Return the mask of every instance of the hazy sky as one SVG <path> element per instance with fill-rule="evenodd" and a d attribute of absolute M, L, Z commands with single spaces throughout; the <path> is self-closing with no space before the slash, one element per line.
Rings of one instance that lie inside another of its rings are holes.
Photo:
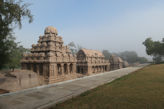
<path fill-rule="evenodd" d="M 164 36 L 164 0 L 26 0 L 27 3 L 31 3 L 30 7 L 31 11 L 34 16 L 34 21 L 30 24 L 28 24 L 27 19 L 23 20 L 23 25 L 22 29 L 15 29 L 15 34 L 17 41 L 21 41 L 23 46 L 31 49 L 31 46 L 34 42 L 36 45 L 39 35 L 43 35 L 45 27 L 49 26 L 53 26 L 57 28 L 58 32 L 63 38 L 65 45 L 72 41 L 80 45 L 85 48 L 101 50 L 106 49 L 112 52 L 119 52 L 127 50 L 132 50 L 137 52 L 141 56 L 146 56 L 145 47 L 141 44 L 147 37 L 151 37 L 155 40 L 161 40 Z"/>

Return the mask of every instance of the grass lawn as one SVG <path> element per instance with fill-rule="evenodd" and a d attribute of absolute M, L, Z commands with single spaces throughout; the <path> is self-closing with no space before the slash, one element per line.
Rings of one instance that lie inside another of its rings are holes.
<path fill-rule="evenodd" d="M 157 65 L 151 65 L 137 71 L 128 75 L 118 79 L 112 82 L 86 92 L 76 97 L 66 101 L 62 103 L 57 104 L 57 105 L 50 108 L 51 109 L 164 109 L 164 64 L 161 64 Z"/>

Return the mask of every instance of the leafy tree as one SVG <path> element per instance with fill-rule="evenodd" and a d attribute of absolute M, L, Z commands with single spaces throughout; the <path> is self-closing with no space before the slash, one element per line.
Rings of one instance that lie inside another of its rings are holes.
<path fill-rule="evenodd" d="M 148 38 L 142 43 L 145 45 L 146 49 L 146 53 L 151 56 L 153 56 L 153 59 L 155 63 L 158 63 L 162 61 L 162 57 L 164 56 L 164 39 L 163 37 L 162 41 L 154 41 L 150 38 Z"/>
<path fill-rule="evenodd" d="M 105 59 L 109 59 L 111 55 L 111 52 L 110 54 L 108 50 L 103 50 L 102 52 L 105 57 Z"/>
<path fill-rule="evenodd" d="M 83 48 L 81 45 L 77 44 L 76 47 L 76 53 Z"/>
<path fill-rule="evenodd" d="M 10 51 L 11 51 L 13 47 L 9 45 L 11 44 L 9 43 L 13 33 L 13 30 L 17 25 L 20 29 L 22 25 L 21 24 L 23 18 L 28 18 L 30 23 L 32 22 L 33 18 L 29 9 L 27 9 L 29 5 L 29 4 L 24 3 L 22 0 L 0 0 L 0 69 L 4 66 L 7 61 L 9 61 Z"/>
<path fill-rule="evenodd" d="M 76 52 L 76 46 L 74 42 L 70 42 L 68 45 L 70 49 L 73 54 L 76 54 L 77 50 Z"/>
<path fill-rule="evenodd" d="M 8 41 L 5 43 L 9 45 L 7 46 L 10 46 L 10 51 L 8 51 L 9 55 L 8 60 L 5 65 L 6 69 L 7 68 L 13 69 L 11 70 L 14 71 L 14 69 L 20 67 L 20 60 L 22 59 L 23 53 L 28 52 L 29 52 L 29 50 L 24 48 L 25 47 L 18 45 L 20 44 L 15 42 L 15 38 L 13 37 L 9 37 Z"/>
<path fill-rule="evenodd" d="M 146 52 L 148 55 L 152 55 L 154 50 L 154 43 L 152 39 L 151 38 L 147 38 L 143 43 L 146 47 Z"/>
<path fill-rule="evenodd" d="M 77 45 L 73 42 L 70 42 L 68 45 L 72 53 L 72 54 L 76 54 L 79 50 L 83 48 L 83 47 L 78 44 Z"/>
<path fill-rule="evenodd" d="M 155 63 L 160 63 L 162 60 L 162 56 L 160 55 L 155 55 L 154 54 L 153 59 Z"/>

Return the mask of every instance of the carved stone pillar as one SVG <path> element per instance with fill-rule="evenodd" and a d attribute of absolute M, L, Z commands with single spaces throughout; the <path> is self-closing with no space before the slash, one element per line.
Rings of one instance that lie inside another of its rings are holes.
<path fill-rule="evenodd" d="M 45 83 L 49 83 L 49 79 L 50 73 L 49 68 L 49 64 L 43 64 L 43 75 Z"/>
<path fill-rule="evenodd" d="M 76 63 L 73 63 L 73 70 L 72 68 L 73 73 L 76 73 Z"/>
<path fill-rule="evenodd" d="M 70 70 L 70 63 L 68 63 L 67 66 L 67 73 L 71 73 Z"/>
<path fill-rule="evenodd" d="M 49 65 L 51 66 L 48 68 L 50 68 L 49 71 L 50 72 L 49 79 L 49 83 L 54 83 L 56 78 L 57 78 L 58 73 L 57 70 L 57 65 L 58 64 L 54 63 Z"/>
<path fill-rule="evenodd" d="M 50 74 L 49 75 L 50 77 L 54 77 L 54 64 L 50 64 L 49 69 Z"/>
<path fill-rule="evenodd" d="M 54 67 L 54 76 L 56 77 L 58 75 L 57 64 L 55 62 Z"/>

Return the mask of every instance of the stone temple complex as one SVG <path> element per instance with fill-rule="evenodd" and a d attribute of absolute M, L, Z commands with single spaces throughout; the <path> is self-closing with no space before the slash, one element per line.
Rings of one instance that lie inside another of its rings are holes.
<path fill-rule="evenodd" d="M 78 75 L 91 75 L 97 73 L 106 72 L 106 71 L 118 69 L 123 67 L 123 62 L 121 58 L 114 56 L 111 57 L 110 60 L 105 60 L 104 55 L 99 51 L 95 50 L 81 49 L 77 54 L 77 56 L 72 54 L 68 46 L 64 46 L 63 43 L 62 37 L 57 35 L 59 34 L 58 33 L 57 29 L 51 26 L 47 26 L 49 27 L 45 28 L 44 35 L 39 37 L 38 43 L 36 45 L 34 44 L 32 45 L 31 52 L 23 55 L 21 62 L 22 69 L 25 69 L 30 70 L 36 72 L 39 76 L 43 78 L 44 83 L 48 84 L 66 80 L 73 79 L 78 77 Z"/>

